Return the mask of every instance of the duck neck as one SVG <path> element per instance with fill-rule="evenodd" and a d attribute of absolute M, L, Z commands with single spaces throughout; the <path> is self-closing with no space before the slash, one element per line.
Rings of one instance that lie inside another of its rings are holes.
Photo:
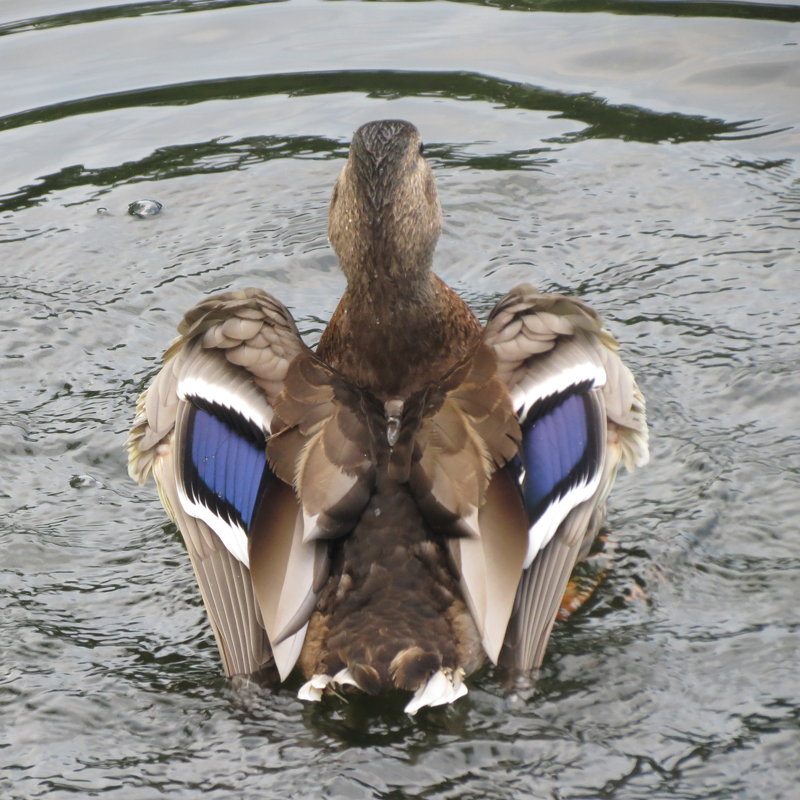
<path fill-rule="evenodd" d="M 436 299 L 430 258 L 425 261 L 412 263 L 398 254 L 381 248 L 376 248 L 365 253 L 365 257 L 355 264 L 341 264 L 347 279 L 347 294 L 350 300 L 351 312 L 362 318 L 361 323 L 372 328 L 371 321 L 380 325 L 399 314 L 411 324 L 416 317 L 423 318 L 435 311 Z"/>
<path fill-rule="evenodd" d="M 428 264 L 411 264 L 396 259 L 361 264 L 356 270 L 352 264 L 342 264 L 348 279 L 347 288 L 318 348 L 319 354 L 356 384 L 369 389 L 382 399 L 407 395 L 440 376 L 473 344 L 480 330 L 472 315 L 457 295 L 436 277 Z"/>
<path fill-rule="evenodd" d="M 372 362 L 384 360 L 385 355 L 391 356 L 394 364 L 413 363 L 432 356 L 440 348 L 443 332 L 439 330 L 441 317 L 440 298 L 437 293 L 430 265 L 409 264 L 397 257 L 388 255 L 361 266 L 357 271 L 348 274 L 348 285 L 345 297 L 353 331 L 357 335 L 356 349 L 363 349 Z"/>

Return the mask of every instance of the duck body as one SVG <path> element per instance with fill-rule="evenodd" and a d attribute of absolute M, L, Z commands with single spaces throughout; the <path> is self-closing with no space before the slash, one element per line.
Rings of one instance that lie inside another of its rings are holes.
<path fill-rule="evenodd" d="M 569 574 L 596 534 L 619 462 L 631 467 L 648 458 L 643 399 L 596 314 L 580 301 L 518 287 L 500 301 L 484 329 L 460 297 L 430 270 L 442 219 L 432 174 L 422 154 L 419 134 L 410 123 L 391 120 L 366 124 L 357 131 L 331 201 L 329 233 L 348 284 L 315 353 L 304 345 L 287 309 L 271 296 L 254 288 L 206 299 L 186 315 L 161 371 L 140 400 L 128 445 L 131 476 L 142 482 L 153 472 L 163 503 L 184 536 L 228 676 L 249 675 L 274 665 L 283 680 L 298 665 L 307 679 L 299 696 L 316 701 L 325 691 L 350 686 L 372 694 L 397 688 L 414 692 L 406 711 L 449 702 L 467 692 L 462 679 L 488 660 L 518 672 L 539 667 Z"/>

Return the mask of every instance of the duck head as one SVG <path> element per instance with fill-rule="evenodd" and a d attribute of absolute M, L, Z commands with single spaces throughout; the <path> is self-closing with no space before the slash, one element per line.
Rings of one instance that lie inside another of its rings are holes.
<path fill-rule="evenodd" d="M 410 123 L 398 119 L 369 122 L 355 132 L 349 151 L 349 157 L 334 187 L 329 214 L 329 237 L 349 284 L 403 281 L 406 285 L 428 281 L 434 249 L 441 230 L 441 210 L 431 169 L 422 155 L 422 143 L 418 130 Z"/>

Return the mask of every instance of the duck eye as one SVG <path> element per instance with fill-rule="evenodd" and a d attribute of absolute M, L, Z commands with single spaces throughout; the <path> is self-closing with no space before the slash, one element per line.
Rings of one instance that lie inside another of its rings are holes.
<path fill-rule="evenodd" d="M 421 142 L 420 142 L 418 151 L 420 155 L 423 155 L 424 151 L 424 144 Z"/>

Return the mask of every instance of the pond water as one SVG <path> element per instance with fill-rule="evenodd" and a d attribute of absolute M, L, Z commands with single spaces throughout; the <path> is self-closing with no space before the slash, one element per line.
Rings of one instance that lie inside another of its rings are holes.
<path fill-rule="evenodd" d="M 800 477 L 798 309 L 800 305 L 800 5 L 767 3 L 594 0 L 494 0 L 490 2 L 104 2 L 93 8 L 74 0 L 6 0 L 0 6 L 0 436 L 0 561 L 1 581 L 0 794 L 3 798 L 386 798 L 795 798 L 800 777 L 799 552 Z M 492 670 L 478 674 L 466 699 L 410 719 L 394 699 L 303 705 L 295 697 L 296 683 L 277 691 L 237 697 L 226 683 L 180 538 L 165 520 L 153 487 L 138 488 L 127 477 L 123 446 L 137 395 L 156 370 L 181 314 L 205 294 L 257 284 L 289 304 L 310 341 L 316 340 L 344 285 L 325 236 L 328 197 L 354 128 L 369 119 L 405 117 L 421 128 L 446 214 L 436 269 L 484 315 L 499 295 L 520 281 L 584 297 L 605 316 L 648 399 L 653 462 L 616 483 L 609 521 L 613 568 L 590 605 L 556 629 L 536 692 L 525 703 L 509 704 Z M 164 204 L 161 214 L 140 219 L 127 214 L 128 204 L 144 198 Z"/>

